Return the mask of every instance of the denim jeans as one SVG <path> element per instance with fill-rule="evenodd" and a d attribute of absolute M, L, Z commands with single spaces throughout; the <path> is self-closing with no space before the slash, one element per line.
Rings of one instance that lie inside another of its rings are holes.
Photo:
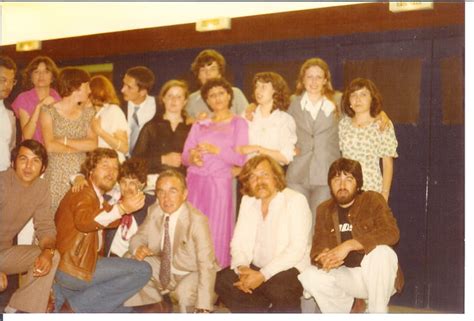
<path fill-rule="evenodd" d="M 54 287 L 56 299 L 56 311 L 59 311 L 66 298 L 74 312 L 93 313 L 130 312 L 131 308 L 122 306 L 125 301 L 136 293 L 150 280 L 152 272 L 151 266 L 146 261 L 139 261 L 132 259 L 118 258 L 114 257 L 112 258 L 100 258 L 97 262 L 96 269 L 92 281 L 88 282 L 74 277 L 67 273 L 58 270 L 55 277 L 56 283 Z"/>

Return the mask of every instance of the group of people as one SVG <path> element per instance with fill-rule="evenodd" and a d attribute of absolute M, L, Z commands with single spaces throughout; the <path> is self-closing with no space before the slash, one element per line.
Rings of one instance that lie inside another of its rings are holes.
<path fill-rule="evenodd" d="M 329 66 L 320 58 L 310 58 L 301 66 L 295 93 L 292 97 L 285 79 L 275 72 L 261 72 L 254 75 L 252 103 L 248 103 L 242 91 L 225 80 L 225 58 L 215 50 L 207 49 L 198 54 L 190 67 L 202 87 L 190 95 L 186 82 L 174 79 L 165 82 L 156 98 L 150 95 L 155 79 L 153 72 L 145 66 L 132 67 L 124 74 L 121 92 L 126 103 L 122 108 L 112 83 L 104 76 L 91 76 L 79 68 L 66 67 L 59 72 L 53 60 L 44 56 L 34 58 L 24 70 L 24 91 L 7 107 L 4 103 L 16 82 L 16 65 L 10 58 L 0 55 L 0 117 L 1 125 L 0 212 L 0 289 L 6 287 L 6 275 L 26 272 L 20 287 L 13 295 L 5 311 L 46 312 L 155 312 L 170 311 L 169 300 L 177 302 L 180 312 L 211 312 L 217 299 L 233 312 L 301 312 L 302 297 L 313 297 L 322 312 L 350 312 L 355 298 L 368 300 L 368 312 L 386 312 L 390 297 L 404 282 L 392 247 L 399 239 L 398 227 L 388 205 L 397 141 L 392 123 L 383 112 L 381 95 L 373 82 L 363 78 L 354 79 L 342 95 L 332 88 Z M 14 245 L 14 239 L 30 220 L 35 232 L 33 244 Z"/>

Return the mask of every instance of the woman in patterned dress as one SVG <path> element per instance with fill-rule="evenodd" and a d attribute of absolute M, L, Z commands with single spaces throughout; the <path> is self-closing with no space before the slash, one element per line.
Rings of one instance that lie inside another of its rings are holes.
<path fill-rule="evenodd" d="M 395 134 L 393 124 L 389 121 L 389 125 L 384 131 L 380 131 L 376 118 L 382 111 L 382 98 L 376 86 L 371 80 L 363 78 L 356 78 L 349 85 L 343 94 L 342 107 L 347 116 L 343 117 L 339 123 L 339 139 L 340 147 L 343 157 L 359 161 L 361 163 L 363 175 L 363 190 L 373 190 L 381 193 L 388 202 L 393 174 L 393 158 L 398 157 L 396 150 L 398 143 Z M 382 159 L 382 172 L 380 169 L 380 159 Z"/>
<path fill-rule="evenodd" d="M 55 213 L 63 197 L 69 189 L 69 179 L 71 175 L 79 172 L 80 166 L 84 160 L 86 152 L 93 150 L 97 147 L 97 137 L 91 127 L 91 123 L 96 111 L 91 107 L 84 107 L 90 93 L 89 81 L 90 77 L 88 73 L 78 68 L 64 68 L 59 75 L 59 95 L 64 98 L 58 102 L 42 107 L 40 120 L 45 146 L 48 152 L 49 164 L 45 174 L 50 183 L 52 201 L 51 210 Z"/>

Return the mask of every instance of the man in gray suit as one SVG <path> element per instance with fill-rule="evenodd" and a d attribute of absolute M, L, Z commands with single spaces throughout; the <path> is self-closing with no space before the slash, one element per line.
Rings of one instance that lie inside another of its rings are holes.
<path fill-rule="evenodd" d="M 169 293 L 172 298 L 179 302 L 179 312 L 209 312 L 213 310 L 215 280 L 218 267 L 215 257 L 212 240 L 207 221 L 207 217 L 186 201 L 187 191 L 185 180 L 181 173 L 174 170 L 167 170 L 159 174 L 156 185 L 156 194 L 158 202 L 149 207 L 147 217 L 134 236 L 130 240 L 130 253 L 134 255 L 137 260 L 145 260 L 152 266 L 153 272 L 151 281 L 138 293 L 127 301 L 124 305 L 131 306 L 148 306 L 146 310 L 137 309 L 143 312 L 163 312 L 164 308 L 161 303 L 164 294 Z"/>

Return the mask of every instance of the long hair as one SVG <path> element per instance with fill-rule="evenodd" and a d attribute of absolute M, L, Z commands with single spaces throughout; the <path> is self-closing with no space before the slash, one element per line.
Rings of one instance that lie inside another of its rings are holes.
<path fill-rule="evenodd" d="M 45 63 L 46 69 L 50 71 L 52 75 L 51 83 L 50 86 L 54 88 L 57 87 L 58 77 L 59 72 L 56 64 L 50 57 L 46 56 L 38 56 L 32 59 L 24 70 L 22 74 L 22 83 L 24 90 L 28 90 L 34 87 L 34 85 L 31 80 L 32 73 L 36 70 L 41 63 Z"/>
<path fill-rule="evenodd" d="M 267 162 L 270 166 L 275 179 L 276 185 L 276 190 L 281 191 L 286 187 L 286 183 L 285 176 L 283 169 L 278 162 L 271 157 L 267 155 L 257 155 L 247 161 L 243 167 L 241 172 L 238 177 L 241 184 L 242 185 L 241 192 L 243 195 L 254 196 L 249 181 L 253 171 L 255 170 L 257 166 L 263 162 Z"/>
<path fill-rule="evenodd" d="M 299 74 L 298 76 L 295 94 L 300 96 L 305 90 L 304 83 L 304 79 L 306 71 L 311 67 L 316 66 L 322 69 L 325 77 L 327 81 L 323 88 L 323 92 L 321 94 L 331 100 L 334 100 L 333 95 L 334 97 L 334 90 L 332 84 L 331 72 L 328 65 L 323 59 L 319 58 L 311 58 L 306 60 L 300 68 Z"/>
<path fill-rule="evenodd" d="M 113 85 L 109 79 L 102 75 L 98 75 L 92 77 L 90 81 L 90 87 L 91 91 L 90 98 L 93 105 L 101 107 L 108 103 L 111 104 L 119 105 L 120 103 Z"/>
<path fill-rule="evenodd" d="M 370 93 L 372 99 L 370 109 L 370 115 L 375 118 L 382 110 L 382 97 L 378 89 L 374 83 L 370 79 L 362 78 L 354 78 L 351 82 L 347 87 L 343 95 L 342 102 L 342 107 L 345 113 L 350 117 L 354 117 L 355 113 L 351 106 L 350 99 L 350 95 L 354 92 L 361 89 L 366 88 Z"/>
<path fill-rule="evenodd" d="M 80 172 L 88 179 L 91 171 L 95 169 L 97 165 L 102 159 L 107 158 L 114 158 L 118 160 L 118 155 L 116 151 L 112 149 L 108 148 L 97 148 L 92 151 L 87 152 L 85 161 L 81 165 Z"/>
<path fill-rule="evenodd" d="M 285 111 L 288 109 L 290 102 L 290 98 L 289 89 L 287 84 L 283 77 L 277 73 L 273 72 L 262 72 L 256 74 L 253 79 L 253 85 L 254 91 L 252 97 L 256 103 L 255 90 L 257 82 L 266 83 L 271 83 L 275 92 L 273 96 L 273 102 L 272 111 L 276 109 Z"/>
<path fill-rule="evenodd" d="M 157 114 L 161 119 L 166 111 L 164 103 L 164 98 L 168 91 L 173 87 L 178 87 L 182 88 L 186 100 L 188 99 L 189 95 L 189 90 L 188 86 L 186 82 L 182 80 L 171 79 L 166 82 L 161 88 L 159 93 L 155 98 L 158 107 Z M 185 106 L 184 106 L 181 112 L 181 116 L 185 119 L 187 115 L 185 110 Z"/>

